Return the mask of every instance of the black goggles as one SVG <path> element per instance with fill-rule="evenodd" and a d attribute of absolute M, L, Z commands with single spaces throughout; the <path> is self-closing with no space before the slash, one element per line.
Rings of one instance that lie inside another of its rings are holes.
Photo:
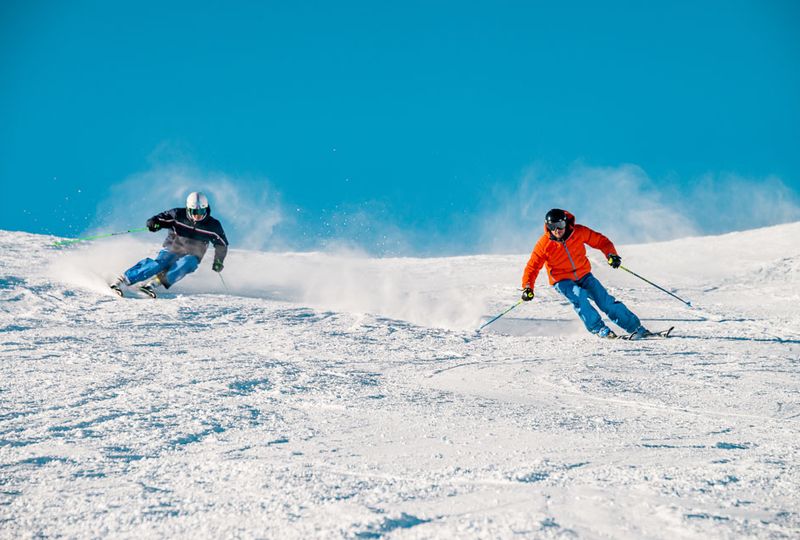
<path fill-rule="evenodd" d="M 207 209 L 205 208 L 190 208 L 188 209 L 190 216 L 197 218 L 200 218 L 205 216 L 207 213 Z"/>
<path fill-rule="evenodd" d="M 562 230 L 566 228 L 566 221 L 564 220 L 558 220 L 560 221 L 546 223 L 546 226 L 548 230 L 553 231 L 557 229 Z"/>

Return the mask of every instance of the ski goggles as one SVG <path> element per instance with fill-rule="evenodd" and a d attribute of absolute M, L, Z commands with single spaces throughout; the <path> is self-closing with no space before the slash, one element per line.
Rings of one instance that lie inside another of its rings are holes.
<path fill-rule="evenodd" d="M 192 219 L 196 221 L 202 220 L 207 214 L 207 208 L 187 208 L 187 212 Z"/>
<path fill-rule="evenodd" d="M 548 230 L 553 231 L 559 229 L 557 230 L 562 230 L 566 228 L 566 221 L 564 220 L 558 220 L 560 221 L 546 223 L 546 226 Z"/>

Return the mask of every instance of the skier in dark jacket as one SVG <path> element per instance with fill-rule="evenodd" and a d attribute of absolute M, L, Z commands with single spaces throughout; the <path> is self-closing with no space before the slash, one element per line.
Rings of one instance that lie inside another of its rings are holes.
<path fill-rule="evenodd" d="M 604 338 L 617 338 L 616 334 L 607 326 L 589 301 L 590 298 L 615 323 L 621 327 L 635 339 L 648 336 L 650 332 L 641 325 L 640 319 L 621 302 L 615 299 L 591 273 L 591 265 L 586 255 L 585 244 L 601 251 L 612 268 L 618 268 L 622 262 L 612 242 L 605 236 L 585 226 L 575 223 L 575 217 L 565 210 L 552 209 L 545 216 L 544 233 L 535 245 L 522 277 L 522 300 L 529 301 L 534 298 L 534 283 L 542 267 L 546 267 L 550 283 L 570 302 L 589 332 Z"/>
<path fill-rule="evenodd" d="M 221 272 L 228 248 L 228 242 L 220 222 L 211 216 L 211 210 L 205 195 L 199 192 L 192 192 L 187 198 L 185 209 L 180 207 L 165 211 L 148 219 L 146 224 L 151 233 L 167 227 L 169 232 L 161 250 L 155 259 L 147 258 L 140 261 L 129 269 L 110 286 L 118 295 L 123 296 L 123 285 L 129 286 L 150 279 L 138 289 L 155 298 L 157 286 L 162 286 L 167 289 L 188 274 L 196 270 L 206 251 L 209 242 L 214 245 L 215 253 L 212 268 L 215 272 Z"/>

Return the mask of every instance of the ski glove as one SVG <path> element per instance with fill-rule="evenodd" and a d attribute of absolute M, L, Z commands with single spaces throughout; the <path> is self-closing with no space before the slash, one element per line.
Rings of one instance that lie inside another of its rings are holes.
<path fill-rule="evenodd" d="M 523 301 L 529 301 L 533 299 L 534 297 L 534 293 L 532 289 L 533 288 L 528 287 L 524 289 L 521 297 Z"/>
<path fill-rule="evenodd" d="M 224 268 L 222 260 L 218 259 L 215 259 L 212 266 L 212 270 L 216 272 L 221 272 Z"/>
<path fill-rule="evenodd" d="M 161 227 L 161 225 L 158 221 L 153 218 L 147 220 L 146 225 L 149 231 L 154 232 L 158 231 Z"/>
<path fill-rule="evenodd" d="M 608 263 L 611 267 L 615 269 L 619 267 L 621 264 L 622 259 L 619 255 L 615 254 L 610 254 L 608 257 Z"/>

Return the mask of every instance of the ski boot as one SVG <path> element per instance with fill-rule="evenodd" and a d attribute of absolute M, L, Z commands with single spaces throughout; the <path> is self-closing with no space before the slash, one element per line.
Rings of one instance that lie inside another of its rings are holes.
<path fill-rule="evenodd" d="M 138 287 L 139 291 L 140 291 L 154 299 L 158 297 L 155 289 L 162 283 L 157 276 L 144 284 Z"/>
<path fill-rule="evenodd" d="M 110 285 L 110 288 L 120 297 L 124 297 L 124 293 L 122 287 L 125 283 L 124 277 L 119 276 L 115 282 Z"/>
<path fill-rule="evenodd" d="M 629 337 L 628 339 L 633 340 L 643 339 L 652 335 L 652 333 L 642 326 L 639 326 Z"/>
<path fill-rule="evenodd" d="M 614 332 L 609 328 L 606 326 L 602 327 L 597 333 L 598 337 L 606 339 L 615 339 L 618 337 L 615 332 Z"/>

